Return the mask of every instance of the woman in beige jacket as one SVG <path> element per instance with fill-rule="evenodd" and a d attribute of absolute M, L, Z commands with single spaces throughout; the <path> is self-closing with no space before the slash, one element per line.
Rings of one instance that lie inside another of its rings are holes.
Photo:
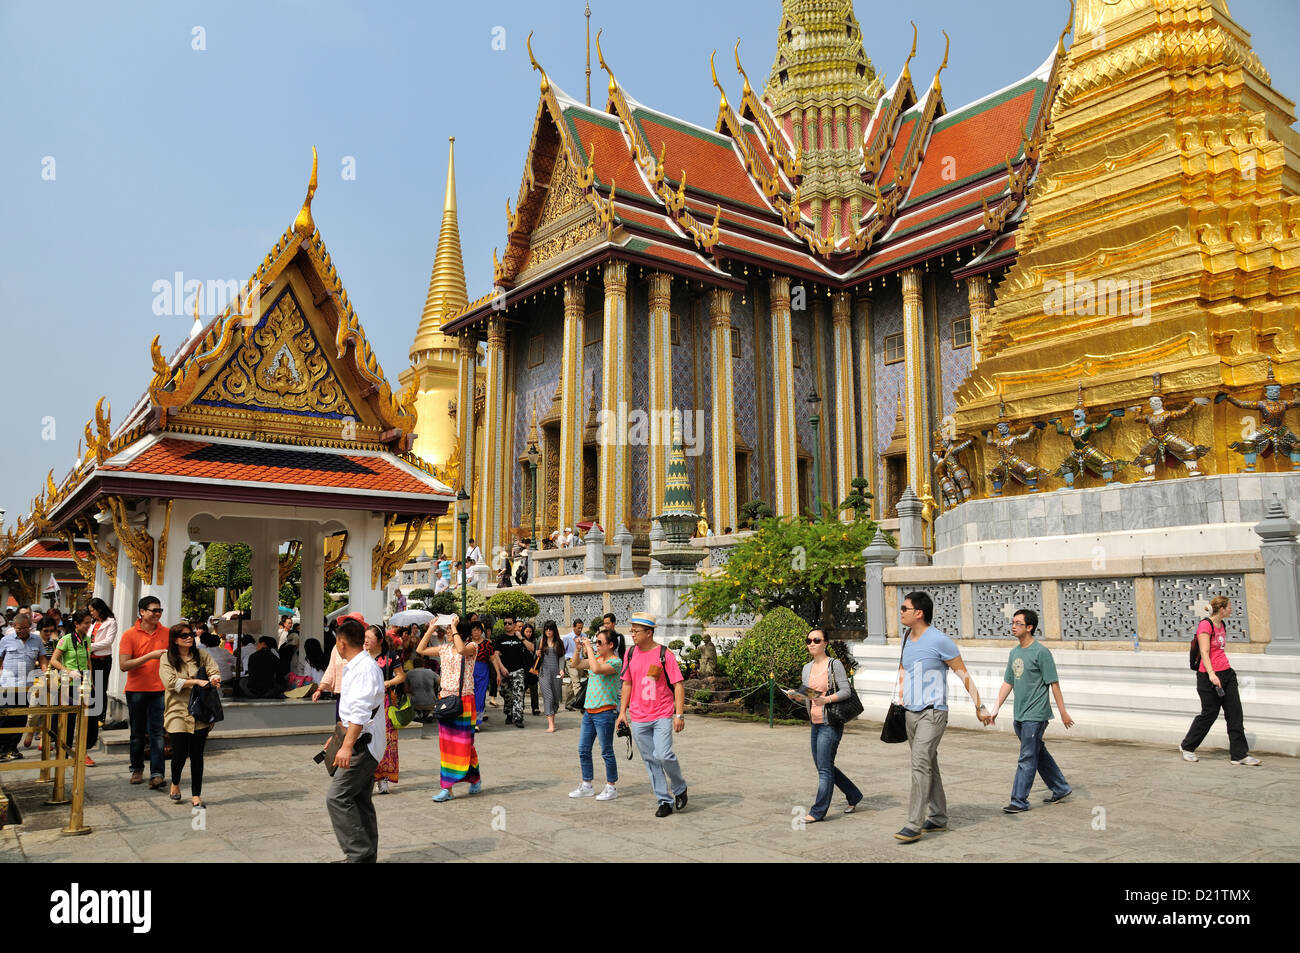
<path fill-rule="evenodd" d="M 175 802 L 181 802 L 180 781 L 181 773 L 187 759 L 191 762 L 191 782 L 192 806 L 206 808 L 201 796 L 203 775 L 203 752 L 212 725 L 196 720 L 188 711 L 193 687 L 220 686 L 219 668 L 211 656 L 196 646 L 192 627 L 187 623 L 179 623 L 170 627 L 167 650 L 159 662 L 159 675 L 165 690 L 164 728 L 170 734 L 172 743 L 171 784 L 170 797 Z"/>

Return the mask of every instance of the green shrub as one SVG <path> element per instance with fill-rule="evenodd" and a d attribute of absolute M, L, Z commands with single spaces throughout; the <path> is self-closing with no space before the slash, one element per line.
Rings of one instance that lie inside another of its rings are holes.
<path fill-rule="evenodd" d="M 807 622 L 786 607 L 776 607 L 770 611 L 729 650 L 719 656 L 720 665 L 735 690 L 745 691 L 766 683 L 773 673 L 778 687 L 798 687 L 801 683 L 802 666 L 810 659 L 804 639 L 810 627 Z M 751 710 L 758 704 L 767 705 L 768 693 L 760 691 L 747 696 L 746 704 Z M 778 689 L 776 696 L 778 710 L 795 710 Z"/>
<path fill-rule="evenodd" d="M 461 614 L 461 589 L 453 588 L 438 594 L 426 601 L 426 610 L 437 614 Z M 477 612 L 481 614 L 486 611 L 487 599 L 481 591 L 471 586 L 467 590 L 467 612 Z"/>
<path fill-rule="evenodd" d="M 408 594 L 408 600 L 418 600 L 423 601 L 428 605 L 428 600 L 432 599 L 435 594 L 434 590 L 430 588 L 418 588 L 411 590 Z"/>
<path fill-rule="evenodd" d="M 701 689 L 695 692 L 694 699 L 697 703 L 705 704 L 711 702 L 713 697 L 713 693 L 706 689 Z"/>
<path fill-rule="evenodd" d="M 534 620 L 540 613 L 540 607 L 536 599 L 530 595 L 513 589 L 506 589 L 495 593 L 485 601 L 487 610 L 497 616 L 511 615 L 518 619 Z"/>

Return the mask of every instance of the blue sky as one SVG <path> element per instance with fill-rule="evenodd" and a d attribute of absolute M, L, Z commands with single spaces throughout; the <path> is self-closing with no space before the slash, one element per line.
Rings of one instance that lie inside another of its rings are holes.
<path fill-rule="evenodd" d="M 25 511 L 52 466 L 59 477 L 72 465 L 83 426 L 101 393 L 108 396 L 118 423 L 150 379 L 149 341 L 158 333 L 167 352 L 189 332 L 190 316 L 154 315 L 154 283 L 182 272 L 186 278 L 245 280 L 295 215 L 304 195 L 313 143 L 320 151 L 320 183 L 313 207 L 316 220 L 384 370 L 394 384 L 405 360 L 424 300 L 438 233 L 449 135 L 455 135 L 461 236 L 471 299 L 490 289 L 492 248 L 503 244 L 506 199 L 516 197 L 538 96 L 524 41 L 534 29 L 533 50 L 556 83 L 577 98 L 583 96 L 583 1 L 347 4 L 328 2 L 22 3 L 0 0 L 4 147 L 0 152 L 0 310 L 5 358 L 0 499 L 8 524 Z M 765 83 L 775 51 L 780 3 L 666 0 L 652 5 L 594 0 L 591 32 L 602 26 L 605 57 L 630 95 L 656 108 L 711 127 L 718 102 L 709 77 L 708 52 L 719 48 L 719 78 L 734 97 L 740 87 L 729 53 L 739 36 L 743 63 L 756 87 Z M 1066 19 L 1068 2 L 938 0 L 909 4 L 859 0 L 855 7 L 873 65 L 892 82 L 908 50 L 914 18 L 921 32 L 913 73 L 923 85 L 943 56 L 942 28 L 954 38 L 943 88 L 950 107 L 980 97 L 1031 72 L 1047 57 Z M 1300 68 L 1291 49 L 1300 17 L 1292 0 L 1232 0 L 1231 7 L 1284 96 L 1300 97 Z M 593 101 L 603 103 L 606 75 L 593 65 Z M 355 179 L 342 179 L 345 156 L 354 159 Z"/>

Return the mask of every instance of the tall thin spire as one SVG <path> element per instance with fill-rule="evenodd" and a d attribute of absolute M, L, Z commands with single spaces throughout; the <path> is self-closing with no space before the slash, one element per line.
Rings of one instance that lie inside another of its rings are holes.
<path fill-rule="evenodd" d="M 448 171 L 442 221 L 426 300 L 411 352 L 412 361 L 418 352 L 432 348 L 454 346 L 443 342 L 440 330 L 444 314 L 457 312 L 468 305 L 468 296 L 458 228 L 454 164 L 454 137 L 450 137 Z"/>
<path fill-rule="evenodd" d="M 588 2 L 585 7 L 586 29 L 586 105 L 591 106 L 590 79 L 591 72 L 590 57 L 590 24 L 591 10 Z"/>

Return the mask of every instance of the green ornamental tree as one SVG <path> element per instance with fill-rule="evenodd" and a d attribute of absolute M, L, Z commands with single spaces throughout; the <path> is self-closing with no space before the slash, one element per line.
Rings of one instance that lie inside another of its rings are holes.
<path fill-rule="evenodd" d="M 706 625 L 723 616 L 739 612 L 763 615 L 778 607 L 808 614 L 807 623 L 819 622 L 820 612 L 814 609 L 832 587 L 860 581 L 865 562 L 862 553 L 874 537 L 879 525 L 865 516 L 846 523 L 824 508 L 825 517 L 817 521 L 806 516 L 762 519 L 753 534 L 734 546 L 720 574 L 709 576 L 692 585 L 683 603 L 689 615 Z"/>
<path fill-rule="evenodd" d="M 511 615 L 519 619 L 534 619 L 540 614 L 540 607 L 536 599 L 530 595 L 511 588 L 496 592 L 486 600 L 487 611 L 498 617 L 506 615 Z"/>

